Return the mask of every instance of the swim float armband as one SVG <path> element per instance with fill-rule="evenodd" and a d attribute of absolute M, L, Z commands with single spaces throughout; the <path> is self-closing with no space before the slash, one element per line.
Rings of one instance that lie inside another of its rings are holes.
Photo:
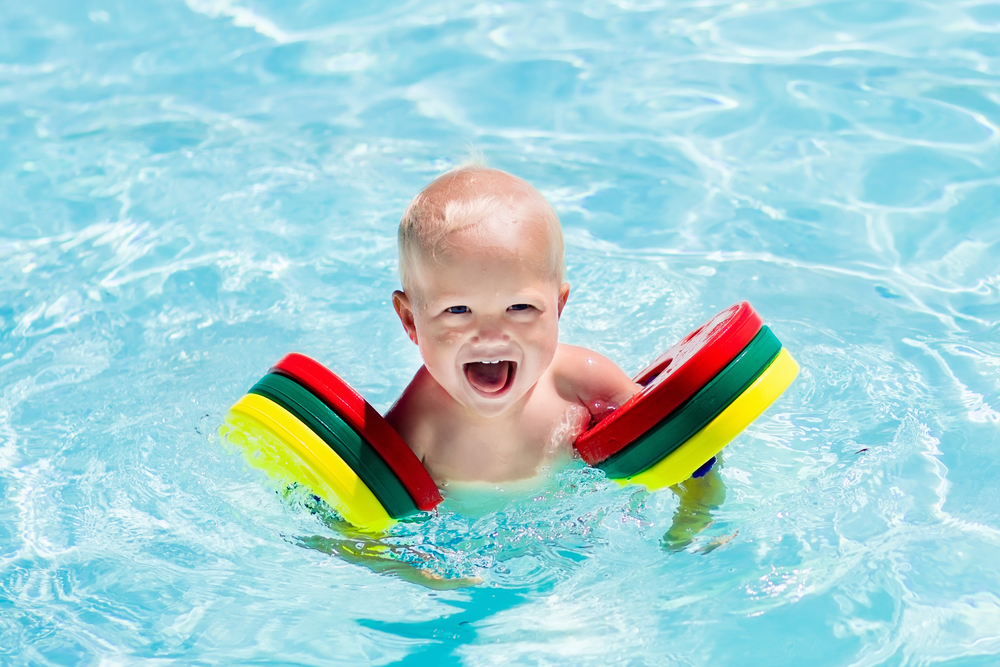
<path fill-rule="evenodd" d="M 598 424 L 581 434 L 575 445 L 586 462 L 604 469 L 610 478 L 626 483 L 639 483 L 652 490 L 683 482 L 701 469 L 778 398 L 797 376 L 798 365 L 748 302 L 742 302 L 722 311 L 674 345 L 633 379 L 644 388 Z"/>
<path fill-rule="evenodd" d="M 298 483 L 310 489 L 356 527 L 381 532 L 399 519 L 434 508 L 443 500 L 436 485 L 420 461 L 395 431 L 374 408 L 333 372 L 306 356 L 292 353 L 283 358 L 232 407 L 219 431 L 222 436 L 243 450 L 249 463 L 282 483 Z"/>
<path fill-rule="evenodd" d="M 574 445 L 586 462 L 599 467 L 619 483 L 638 483 L 655 490 L 706 473 L 718 452 L 759 416 L 790 384 L 799 370 L 795 361 L 749 304 L 743 301 L 721 312 L 662 354 L 634 379 L 643 389 L 599 423 L 582 434 Z M 329 369 L 302 354 L 292 353 L 283 358 L 232 407 L 219 431 L 224 438 L 244 451 L 248 462 L 282 483 L 305 485 L 358 528 L 382 532 L 399 519 L 434 508 L 443 500 L 430 474 L 397 433 L 369 403 Z"/>

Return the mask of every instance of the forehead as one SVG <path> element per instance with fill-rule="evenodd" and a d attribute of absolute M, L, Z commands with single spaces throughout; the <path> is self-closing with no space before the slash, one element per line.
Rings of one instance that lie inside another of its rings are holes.
<path fill-rule="evenodd" d="M 486 250 L 522 256 L 534 252 L 545 254 L 553 247 L 553 236 L 550 223 L 540 211 L 528 206 L 511 206 L 492 211 L 481 219 L 457 226 L 441 236 L 436 248 L 448 252 L 474 252 Z"/>
<path fill-rule="evenodd" d="M 424 265 L 449 264 L 466 257 L 474 257 L 481 261 L 495 261 L 505 264 L 527 268 L 535 266 L 550 268 L 553 262 L 554 244 L 549 224 L 542 216 L 528 212 L 518 211 L 514 212 L 498 212 L 482 220 L 457 227 L 444 233 L 432 242 L 419 248 L 416 256 Z"/>
<path fill-rule="evenodd" d="M 496 287 L 516 288 L 518 284 L 557 282 L 557 269 L 551 239 L 544 224 L 491 224 L 483 223 L 454 230 L 443 237 L 432 247 L 419 249 L 413 256 L 413 275 L 422 291 L 428 290 L 432 292 L 450 291 L 487 283 Z"/>

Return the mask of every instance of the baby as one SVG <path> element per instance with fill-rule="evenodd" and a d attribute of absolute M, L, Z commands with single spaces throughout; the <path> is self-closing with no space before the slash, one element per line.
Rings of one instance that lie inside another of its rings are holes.
<path fill-rule="evenodd" d="M 627 400 L 640 389 L 610 360 L 592 351 L 558 343 L 558 321 L 571 289 L 564 281 L 563 240 L 558 216 L 546 200 L 530 184 L 505 172 L 469 165 L 447 173 L 430 183 L 406 208 L 399 227 L 400 278 L 404 290 L 393 292 L 393 305 L 410 339 L 419 347 L 424 363 L 386 417 L 439 483 L 454 481 L 504 482 L 531 477 L 558 452 L 566 452 L 580 431 Z"/>

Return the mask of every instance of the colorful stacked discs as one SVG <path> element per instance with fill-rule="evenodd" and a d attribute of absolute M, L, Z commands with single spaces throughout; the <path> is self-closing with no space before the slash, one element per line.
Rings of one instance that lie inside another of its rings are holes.
<path fill-rule="evenodd" d="M 396 520 L 420 511 L 433 509 L 442 499 L 435 484 L 419 460 L 377 411 L 336 375 L 317 362 L 303 355 L 293 353 L 285 357 L 232 408 L 222 432 L 228 439 L 248 451 L 250 462 L 283 481 L 303 483 L 356 526 L 377 531 L 385 529 Z"/>
<path fill-rule="evenodd" d="M 603 469 L 611 478 L 641 484 L 653 489 L 682 482 L 697 471 L 767 408 L 789 386 L 799 367 L 748 303 L 743 302 L 721 312 L 664 353 L 649 367 L 637 375 L 635 381 L 645 388 L 577 440 L 576 447 L 586 461 Z"/>
<path fill-rule="evenodd" d="M 420 461 L 397 433 L 373 407 L 349 385 L 323 365 L 304 355 L 294 353 L 284 356 L 270 371 L 287 376 L 307 388 L 329 406 L 378 453 L 411 494 L 419 510 L 431 511 L 443 500 L 437 487 Z"/>

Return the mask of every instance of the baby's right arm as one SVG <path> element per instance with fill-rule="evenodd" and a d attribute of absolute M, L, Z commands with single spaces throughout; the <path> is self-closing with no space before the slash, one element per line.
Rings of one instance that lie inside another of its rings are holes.
<path fill-rule="evenodd" d="M 428 449 L 435 440 L 436 436 L 434 427 L 437 410 L 443 390 L 434 382 L 425 367 L 421 366 L 407 387 L 385 415 L 385 419 L 396 431 L 422 462 L 427 455 Z"/>

